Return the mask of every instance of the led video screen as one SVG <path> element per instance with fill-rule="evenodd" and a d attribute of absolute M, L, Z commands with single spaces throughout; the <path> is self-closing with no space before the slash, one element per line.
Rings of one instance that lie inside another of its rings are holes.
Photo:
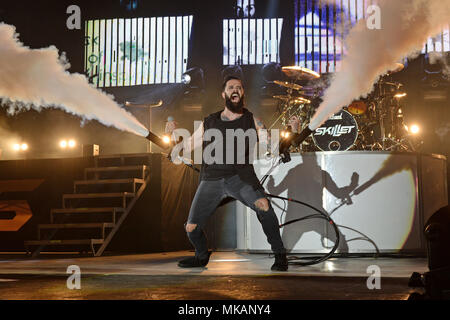
<path fill-rule="evenodd" d="M 345 34 L 341 31 L 347 28 L 346 27 L 355 25 L 358 20 L 367 18 L 367 10 L 370 5 L 376 4 L 376 0 L 336 0 L 332 1 L 318 0 L 295 0 L 295 53 L 296 51 L 295 59 L 296 65 L 308 68 L 320 73 L 334 72 L 339 70 L 341 61 L 344 54 L 344 40 Z M 438 36 L 430 37 L 428 41 L 424 46 L 423 53 L 435 51 L 442 52 L 446 52 L 450 51 L 449 28 L 445 28 Z"/>
<path fill-rule="evenodd" d="M 450 28 L 448 27 L 447 27 L 440 33 L 434 37 L 430 37 L 427 42 L 424 46 L 422 53 L 437 52 L 441 52 L 441 53 L 450 51 Z"/>
<path fill-rule="evenodd" d="M 93 20 L 87 21 L 85 27 L 85 73 L 89 76 L 92 83 L 98 87 L 114 87 L 171 83 L 181 83 L 182 75 L 186 70 L 189 56 L 189 44 L 192 30 L 193 16 L 179 16 L 177 17 L 165 17 Z"/>
<path fill-rule="evenodd" d="M 225 19 L 223 22 L 223 65 L 246 65 L 265 64 L 271 62 L 280 62 L 280 42 L 283 25 L 283 19 Z"/>

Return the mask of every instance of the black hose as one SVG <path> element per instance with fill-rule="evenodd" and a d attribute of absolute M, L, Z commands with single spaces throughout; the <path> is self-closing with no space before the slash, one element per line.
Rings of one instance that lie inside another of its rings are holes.
<path fill-rule="evenodd" d="M 301 260 L 301 258 L 295 259 L 290 259 L 289 263 L 291 264 L 300 265 L 304 266 L 317 264 L 331 258 L 339 246 L 340 238 L 340 234 L 339 230 L 337 226 L 331 218 L 327 214 L 312 206 L 308 204 L 294 199 L 268 194 L 265 195 L 269 198 L 274 198 L 296 203 L 303 205 L 319 213 L 310 215 L 297 219 L 291 220 L 280 225 L 280 229 L 281 228 L 290 224 L 301 221 L 314 218 L 320 218 L 325 220 L 332 225 L 334 230 L 336 234 L 336 239 L 335 244 L 331 251 L 325 255 L 312 260 L 307 262 L 296 262 L 292 263 L 291 261 L 297 260 Z"/>

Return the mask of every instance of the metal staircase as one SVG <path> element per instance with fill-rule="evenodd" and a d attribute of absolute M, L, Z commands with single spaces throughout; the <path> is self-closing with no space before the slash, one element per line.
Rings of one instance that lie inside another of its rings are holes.
<path fill-rule="evenodd" d="M 49 247 L 57 251 L 69 247 L 74 251 L 85 252 L 90 251 L 95 256 L 101 256 L 147 186 L 150 178 L 150 173 L 148 168 L 149 154 L 108 156 L 100 156 L 95 158 L 95 167 L 84 169 L 84 180 L 73 181 L 73 194 L 62 194 L 62 209 L 52 209 L 50 213 L 50 224 L 38 224 L 38 239 L 24 242 L 27 253 L 31 253 L 30 248 L 35 247 L 32 257 L 38 256 L 43 249 Z M 119 165 L 111 166 L 101 166 L 102 162 L 119 162 Z M 133 166 L 127 163 L 131 158 L 134 162 Z"/>

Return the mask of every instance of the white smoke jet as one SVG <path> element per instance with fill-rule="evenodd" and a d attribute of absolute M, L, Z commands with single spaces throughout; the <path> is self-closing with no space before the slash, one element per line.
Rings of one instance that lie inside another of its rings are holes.
<path fill-rule="evenodd" d="M 97 120 L 107 126 L 113 126 L 118 129 L 146 137 L 149 131 L 130 113 L 121 108 L 113 99 L 113 97 L 104 93 L 90 85 L 85 76 L 81 74 L 71 74 L 66 70 L 70 67 L 63 54 L 60 58 L 58 50 L 53 46 L 43 49 L 30 49 L 19 42 L 14 26 L 0 23 L 0 100 L 11 102 L 8 111 L 11 115 L 16 112 L 33 108 L 39 111 L 43 108 L 55 107 L 79 116 L 86 120 Z"/>
<path fill-rule="evenodd" d="M 329 88 L 325 91 L 323 101 L 310 123 L 309 128 L 315 130 L 332 115 L 361 96 L 367 96 L 372 90 L 379 77 L 394 69 L 397 62 L 408 56 L 415 56 L 422 49 L 428 38 L 441 32 L 443 28 L 448 26 L 450 19 L 450 0 L 377 0 L 378 4 L 381 10 L 381 29 L 369 29 L 365 20 L 360 20 L 350 31 L 345 41 L 347 55 L 343 58 L 341 69 L 334 77 Z"/>
<path fill-rule="evenodd" d="M 440 52 L 430 52 L 428 55 L 430 64 L 439 64 L 441 65 L 443 74 L 450 79 L 450 66 L 448 62 L 447 61 L 446 55 Z"/>

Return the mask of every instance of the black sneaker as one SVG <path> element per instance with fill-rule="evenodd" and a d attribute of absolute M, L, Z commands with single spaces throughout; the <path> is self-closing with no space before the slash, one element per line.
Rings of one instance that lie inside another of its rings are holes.
<path fill-rule="evenodd" d="M 287 254 L 275 254 L 275 263 L 272 265 L 271 270 L 274 271 L 287 271 L 288 269 L 288 261 L 286 255 Z"/>
<path fill-rule="evenodd" d="M 200 259 L 196 256 L 187 258 L 182 260 L 178 262 L 178 266 L 182 268 L 189 268 L 204 267 L 208 264 L 210 256 L 212 253 L 210 250 L 208 253 L 208 257 L 204 259 Z"/>

